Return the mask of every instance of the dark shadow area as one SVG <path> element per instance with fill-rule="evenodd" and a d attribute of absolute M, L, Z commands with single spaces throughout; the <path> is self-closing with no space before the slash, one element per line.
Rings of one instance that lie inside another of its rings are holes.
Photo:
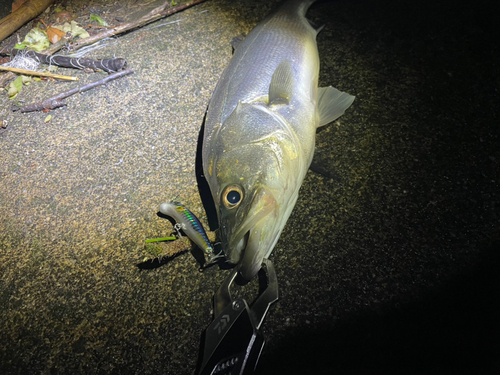
<path fill-rule="evenodd" d="M 2 0 L 4 1 L 0 2 L 0 19 L 1 19 L 10 15 L 11 13 L 13 0 Z"/>
<path fill-rule="evenodd" d="M 142 262 L 135 266 L 141 270 L 146 270 L 155 269 L 168 264 L 176 258 L 189 252 L 191 250 L 185 250 L 177 253 L 171 256 L 164 256 Z"/>
<path fill-rule="evenodd" d="M 328 156 L 323 156 L 321 152 L 316 152 L 314 156 L 311 164 L 309 168 L 312 171 L 324 177 L 332 179 L 339 184 L 342 181 L 341 177 L 335 170 L 332 165 L 331 160 L 328 159 Z"/>
<path fill-rule="evenodd" d="M 211 193 L 208 183 L 203 174 L 203 164 L 202 155 L 203 141 L 205 125 L 206 112 L 200 130 L 198 139 L 196 156 L 195 165 L 195 170 L 199 193 L 202 202 L 206 213 L 210 231 L 215 231 L 218 227 L 218 221 L 216 209 Z"/>
<path fill-rule="evenodd" d="M 165 215 L 159 211 L 156 214 L 159 218 L 166 219 L 172 224 L 172 227 L 174 226 L 175 226 L 176 222 L 173 218 L 167 215 Z M 176 231 L 172 228 L 172 233 Z"/>
<path fill-rule="evenodd" d="M 500 264 L 500 240 L 499 236 L 482 250 L 482 263 L 467 273 L 454 276 L 448 283 L 424 296 L 420 300 L 401 306 L 396 305 L 386 314 L 382 315 L 369 311 L 337 320 L 326 321 L 308 329 L 304 329 L 288 332 L 267 347 L 258 368 L 258 374 L 422 374 L 496 374 L 500 373 L 499 314 L 497 299 L 500 294 L 500 275 L 498 271 Z"/>

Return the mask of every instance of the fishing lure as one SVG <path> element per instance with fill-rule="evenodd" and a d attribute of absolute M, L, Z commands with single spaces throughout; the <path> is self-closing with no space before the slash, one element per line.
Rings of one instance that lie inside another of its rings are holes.
<path fill-rule="evenodd" d="M 197 217 L 192 212 L 179 202 L 169 201 L 171 202 L 164 203 L 160 205 L 159 210 L 162 214 L 172 217 L 176 222 L 176 229 L 182 229 L 187 236 L 201 249 L 203 250 L 208 261 L 210 263 L 216 259 L 224 255 L 216 255 L 213 248 L 201 223 Z"/>

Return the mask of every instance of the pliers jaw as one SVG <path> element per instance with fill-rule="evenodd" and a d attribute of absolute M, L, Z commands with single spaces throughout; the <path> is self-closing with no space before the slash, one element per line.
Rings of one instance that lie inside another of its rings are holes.
<path fill-rule="evenodd" d="M 269 259 L 264 259 L 259 275 L 259 293 L 250 307 L 245 299 L 241 298 L 232 299 L 230 289 L 238 274 L 238 267 L 235 268 L 218 289 L 214 296 L 214 319 L 202 336 L 202 343 L 197 371 L 198 375 L 233 374 L 244 375 L 253 373 L 260 357 L 265 341 L 259 330 L 271 305 L 278 300 L 278 287 L 276 274 L 272 263 Z"/>

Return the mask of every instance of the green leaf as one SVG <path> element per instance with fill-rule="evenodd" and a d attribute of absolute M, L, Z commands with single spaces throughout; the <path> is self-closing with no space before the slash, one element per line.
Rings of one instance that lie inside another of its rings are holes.
<path fill-rule="evenodd" d="M 176 6 L 177 4 L 177 2 L 173 0 L 171 2 L 171 6 Z"/>
<path fill-rule="evenodd" d="M 46 123 L 50 122 L 51 118 L 52 120 L 52 115 L 49 114 L 45 119 L 44 122 Z"/>
<path fill-rule="evenodd" d="M 46 32 L 37 27 L 30 30 L 26 36 L 22 44 L 26 45 L 29 48 L 35 51 L 42 51 L 49 47 L 50 43 Z"/>
<path fill-rule="evenodd" d="M 25 48 L 27 46 L 23 43 L 18 43 L 14 46 L 14 50 L 15 49 L 21 50 Z"/>
<path fill-rule="evenodd" d="M 74 21 L 71 21 L 71 24 L 66 22 L 62 25 L 55 26 L 51 26 L 58 29 L 66 33 L 67 31 L 71 32 L 74 37 L 87 38 L 90 36 L 87 31 L 86 31 Z"/>
<path fill-rule="evenodd" d="M 22 76 L 18 76 L 11 84 L 12 85 L 14 85 L 18 91 L 20 91 L 22 87 Z"/>
<path fill-rule="evenodd" d="M 20 76 L 18 76 L 14 81 L 9 84 L 8 95 L 10 100 L 13 100 L 22 89 L 22 77 Z"/>
<path fill-rule="evenodd" d="M 104 26 L 109 26 L 103 19 L 96 15 L 92 14 L 90 16 L 90 21 L 95 21 L 99 23 L 99 25 Z"/>

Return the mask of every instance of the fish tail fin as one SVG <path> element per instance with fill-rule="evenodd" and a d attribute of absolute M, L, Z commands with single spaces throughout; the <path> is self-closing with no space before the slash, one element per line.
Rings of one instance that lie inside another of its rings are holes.
<path fill-rule="evenodd" d="M 318 88 L 318 110 L 320 118 L 318 127 L 325 125 L 335 120 L 344 114 L 345 110 L 347 110 L 354 101 L 355 97 L 346 93 L 329 86 L 330 87 Z"/>

